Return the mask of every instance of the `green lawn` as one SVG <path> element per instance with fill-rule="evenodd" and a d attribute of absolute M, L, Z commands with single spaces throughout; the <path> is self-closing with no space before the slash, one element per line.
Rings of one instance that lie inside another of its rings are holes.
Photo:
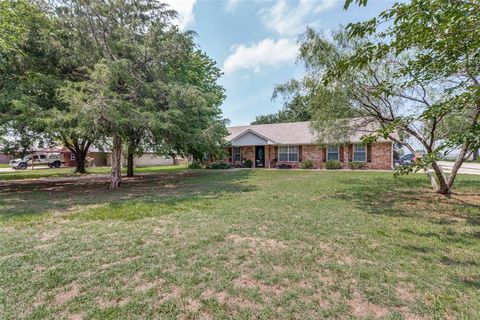
<path fill-rule="evenodd" d="M 38 178 L 53 177 L 66 177 L 83 176 L 80 174 L 74 174 L 74 168 L 70 167 L 61 167 L 63 168 L 54 169 L 48 168 L 31 170 L 31 168 L 24 170 L 18 170 L 7 172 L 0 172 L 0 180 L 38 179 Z M 168 170 L 174 170 L 185 169 L 185 166 L 175 166 L 155 166 L 135 168 L 135 172 L 139 173 L 152 172 L 156 172 Z M 108 167 L 95 167 L 93 168 L 88 168 L 87 170 L 88 174 L 109 174 L 112 168 Z M 124 168 L 122 172 L 126 173 L 126 168 Z"/>
<path fill-rule="evenodd" d="M 7 164 L 1 163 L 0 164 L 0 168 L 9 168 L 10 167 L 8 163 Z"/>
<path fill-rule="evenodd" d="M 133 319 L 183 319 L 260 318 L 283 319 L 353 318 L 426 319 L 480 318 L 480 176 L 460 176 L 456 195 L 446 198 L 430 193 L 424 176 L 418 174 L 396 180 L 391 173 L 273 170 L 208 171 L 166 170 L 125 179 L 122 190 L 109 191 L 105 177 L 49 179 L 40 180 L 0 181 L 0 319 Z"/>

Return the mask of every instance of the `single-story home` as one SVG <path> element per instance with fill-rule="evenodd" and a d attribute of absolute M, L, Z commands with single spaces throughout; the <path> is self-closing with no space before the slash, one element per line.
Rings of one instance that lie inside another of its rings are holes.
<path fill-rule="evenodd" d="M 151 166 L 174 165 L 181 164 L 185 164 L 186 160 L 178 157 L 174 158 L 166 156 L 157 155 L 151 152 L 147 152 L 142 155 L 134 157 L 134 167 Z M 111 166 L 111 153 L 107 150 L 105 151 L 94 146 L 91 146 L 86 157 L 91 159 L 95 166 Z M 76 161 L 75 154 L 73 153 L 67 148 L 63 146 L 53 146 L 53 147 L 42 149 L 37 149 L 31 150 L 32 153 L 39 152 L 53 152 L 61 154 L 65 162 L 66 167 L 76 167 Z M 125 158 L 123 162 L 127 162 Z"/>
<path fill-rule="evenodd" d="M 8 164 L 12 157 L 9 155 L 2 152 L 0 152 L 0 164 Z"/>
<path fill-rule="evenodd" d="M 367 169 L 385 169 L 389 170 L 393 168 L 393 140 L 383 139 L 371 144 L 362 144 L 361 139 L 367 132 L 359 130 L 350 135 L 346 142 L 342 142 L 321 146 L 316 143 L 316 138 L 309 121 L 301 122 L 271 124 L 236 126 L 227 128 L 229 132 L 227 139 L 231 146 L 227 148 L 228 160 L 236 166 L 242 166 L 245 160 L 251 160 L 256 168 L 274 168 L 283 165 L 298 168 L 300 163 L 307 159 L 313 161 L 315 168 L 324 168 L 326 161 L 332 160 L 339 161 L 343 168 L 348 168 L 348 162 L 364 162 Z"/>

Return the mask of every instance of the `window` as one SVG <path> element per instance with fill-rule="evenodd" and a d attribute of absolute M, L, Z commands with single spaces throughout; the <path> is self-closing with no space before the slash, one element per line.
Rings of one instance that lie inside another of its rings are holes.
<path fill-rule="evenodd" d="M 332 161 L 330 160 L 339 161 L 339 147 L 337 146 L 328 146 L 327 153 L 327 161 Z"/>
<path fill-rule="evenodd" d="M 42 160 L 46 159 L 46 155 L 40 155 L 40 159 L 44 159 Z"/>
<path fill-rule="evenodd" d="M 233 147 L 233 161 L 241 161 L 241 158 L 240 147 Z"/>
<path fill-rule="evenodd" d="M 298 146 L 279 146 L 278 152 L 279 154 L 279 161 L 284 161 L 297 162 L 299 158 L 299 151 Z"/>
<path fill-rule="evenodd" d="M 72 153 L 70 155 L 70 159 L 71 161 L 75 161 L 76 160 L 75 155 L 76 154 Z"/>
<path fill-rule="evenodd" d="M 367 154 L 366 146 L 364 145 L 358 144 L 354 144 L 353 149 L 353 160 L 359 162 L 366 162 L 367 158 L 366 152 Z"/>

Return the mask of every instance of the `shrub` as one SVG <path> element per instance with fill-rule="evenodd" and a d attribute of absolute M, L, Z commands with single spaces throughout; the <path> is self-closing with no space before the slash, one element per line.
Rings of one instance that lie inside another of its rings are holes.
<path fill-rule="evenodd" d="M 285 164 L 281 164 L 276 168 L 281 169 L 290 169 L 292 168 L 291 165 Z"/>
<path fill-rule="evenodd" d="M 214 162 L 209 164 L 205 167 L 208 169 L 229 169 L 233 168 L 233 165 L 231 163 L 223 162 Z"/>
<path fill-rule="evenodd" d="M 350 169 L 355 170 L 361 169 L 365 168 L 365 164 L 364 162 L 352 161 L 354 162 L 350 162 L 349 165 Z"/>
<path fill-rule="evenodd" d="M 253 164 L 254 163 L 250 160 L 248 159 L 244 161 L 244 167 L 247 168 L 252 168 Z"/>
<path fill-rule="evenodd" d="M 341 169 L 341 165 L 339 161 L 331 160 L 330 160 L 325 163 L 325 168 L 328 169 Z"/>
<path fill-rule="evenodd" d="M 311 160 L 310 160 L 306 159 L 308 160 L 303 160 L 300 164 L 300 168 L 303 169 L 312 169 L 314 166 L 314 162 Z"/>
<path fill-rule="evenodd" d="M 203 168 L 201 163 L 197 160 L 193 160 L 191 164 L 187 167 L 190 169 L 201 169 Z"/>

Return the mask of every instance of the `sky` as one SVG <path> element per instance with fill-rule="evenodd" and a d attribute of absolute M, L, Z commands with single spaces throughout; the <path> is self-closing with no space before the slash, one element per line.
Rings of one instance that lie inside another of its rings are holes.
<path fill-rule="evenodd" d="M 299 36 L 304 32 L 308 26 L 320 32 L 328 33 L 352 22 L 362 21 L 375 16 L 383 10 L 391 6 L 394 1 L 386 0 L 370 0 L 366 7 L 351 6 L 347 11 L 343 10 L 344 0 L 181 0 L 163 0 L 180 14 L 176 22 L 182 30 L 192 30 L 197 33 L 196 40 L 199 47 L 215 60 L 224 73 L 219 82 L 226 90 L 226 98 L 221 107 L 225 118 L 230 119 L 230 125 L 244 125 L 254 121 L 256 116 L 276 112 L 283 107 L 282 100 L 271 100 L 274 87 L 293 78 L 300 78 L 303 73 L 302 65 L 296 63 Z"/>

